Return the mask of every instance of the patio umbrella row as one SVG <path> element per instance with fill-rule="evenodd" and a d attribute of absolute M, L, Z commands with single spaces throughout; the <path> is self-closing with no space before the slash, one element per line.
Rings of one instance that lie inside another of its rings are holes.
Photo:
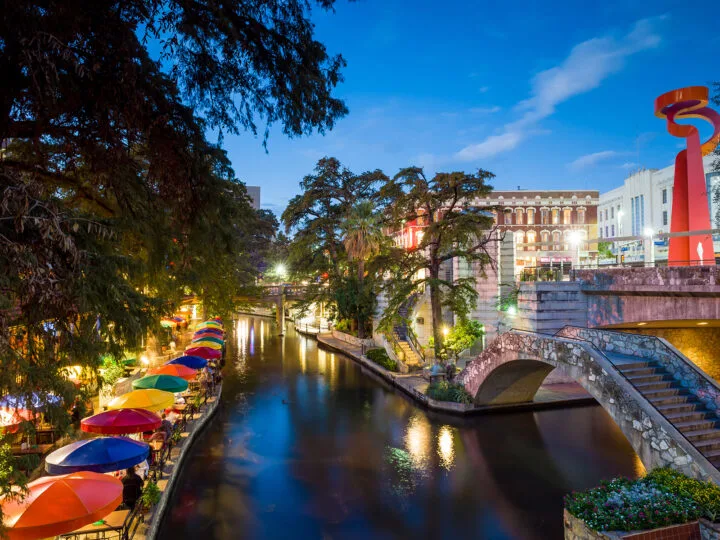
<path fill-rule="evenodd" d="M 44 477 L 28 484 L 28 495 L 21 501 L 7 497 L 1 502 L 8 539 L 13 540 L 27 540 L 51 537 L 73 531 L 107 516 L 122 502 L 122 484 L 119 479 L 103 474 L 133 466 L 147 459 L 150 451 L 148 444 L 125 437 L 112 436 L 76 441 L 48 455 L 46 459 L 46 471 L 53 476 Z M 161 424 L 161 420 L 155 412 L 174 405 L 173 393 L 187 390 L 189 380 L 196 376 L 196 370 L 205 367 L 209 359 L 219 358 L 222 354 L 222 323 L 218 320 L 202 322 L 201 336 L 196 332 L 194 344 L 189 350 L 197 350 L 197 355 L 189 354 L 173 360 L 133 382 L 133 390 L 112 400 L 108 405 L 108 410 L 82 420 L 81 429 L 86 432 L 109 435 L 122 435 L 154 430 Z M 16 409 L 21 404 L 17 401 L 0 403 L 0 413 L 11 404 Z M 211 334 L 216 337 L 211 341 L 203 338 Z M 210 329 L 221 331 L 207 334 Z"/>

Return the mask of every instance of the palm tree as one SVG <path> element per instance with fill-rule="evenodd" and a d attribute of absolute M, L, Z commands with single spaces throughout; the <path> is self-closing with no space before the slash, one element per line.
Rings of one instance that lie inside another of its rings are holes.
<path fill-rule="evenodd" d="M 375 211 L 374 202 L 367 200 L 360 200 L 349 210 L 344 223 L 344 238 L 343 242 L 348 255 L 348 260 L 357 262 L 358 297 L 362 298 L 362 292 L 365 274 L 365 262 L 380 253 L 385 239 L 382 229 L 379 213 Z M 365 322 L 362 310 L 358 310 L 358 337 L 364 338 L 365 330 Z"/>

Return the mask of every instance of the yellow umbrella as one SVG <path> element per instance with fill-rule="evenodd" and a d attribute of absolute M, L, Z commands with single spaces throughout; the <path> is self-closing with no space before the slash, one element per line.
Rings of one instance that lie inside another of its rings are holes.
<path fill-rule="evenodd" d="M 217 322 L 213 321 L 206 321 L 201 323 L 200 322 L 197 326 L 198 328 L 205 327 L 213 327 L 221 329 L 223 328 L 223 325 Z"/>
<path fill-rule="evenodd" d="M 139 408 L 154 412 L 171 407 L 174 403 L 174 396 L 172 393 L 155 389 L 142 389 L 129 392 L 113 399 L 108 405 L 109 410 L 116 409 Z"/>
<path fill-rule="evenodd" d="M 201 340 L 199 341 L 193 341 L 191 344 L 192 347 L 205 347 L 217 350 L 221 350 L 222 349 L 222 345 L 215 342 L 213 341 Z"/>

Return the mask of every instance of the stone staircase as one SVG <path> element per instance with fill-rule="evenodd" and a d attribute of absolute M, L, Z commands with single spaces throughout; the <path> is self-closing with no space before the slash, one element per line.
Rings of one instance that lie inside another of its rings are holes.
<path fill-rule="evenodd" d="M 644 358 L 605 351 L 605 355 L 640 393 L 715 467 L 720 469 L 720 420 L 715 412 L 708 408 L 693 394 L 686 389 L 658 362 Z"/>
<path fill-rule="evenodd" d="M 409 341 L 407 333 L 408 333 L 407 325 L 404 322 L 403 324 L 395 325 L 393 329 L 393 335 L 404 357 L 403 362 L 410 368 L 422 365 L 422 359 L 418 353 L 414 350 Z M 398 314 L 404 319 L 407 319 L 417 299 L 417 295 L 411 295 L 401 306 L 398 310 Z"/>

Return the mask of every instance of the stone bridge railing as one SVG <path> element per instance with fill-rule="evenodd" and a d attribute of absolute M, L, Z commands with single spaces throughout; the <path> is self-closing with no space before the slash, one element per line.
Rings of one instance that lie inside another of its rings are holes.
<path fill-rule="evenodd" d="M 706 406 L 717 414 L 720 408 L 720 387 L 714 379 L 708 375 L 683 355 L 665 339 L 649 335 L 642 335 L 623 332 L 567 326 L 555 334 L 560 337 L 585 340 L 591 343 L 602 352 L 612 352 L 650 359 L 662 364 L 682 386 L 698 397 Z"/>
<path fill-rule="evenodd" d="M 545 377 L 553 368 L 562 366 L 566 373 L 585 388 L 610 415 L 624 434 L 648 470 L 660 466 L 671 466 L 694 478 L 711 479 L 720 484 L 720 472 L 663 416 L 632 386 L 603 353 L 590 342 L 558 336 L 538 334 L 514 330 L 501 335 L 460 373 L 457 380 L 473 395 L 477 404 L 495 404 L 531 400 Z"/>

